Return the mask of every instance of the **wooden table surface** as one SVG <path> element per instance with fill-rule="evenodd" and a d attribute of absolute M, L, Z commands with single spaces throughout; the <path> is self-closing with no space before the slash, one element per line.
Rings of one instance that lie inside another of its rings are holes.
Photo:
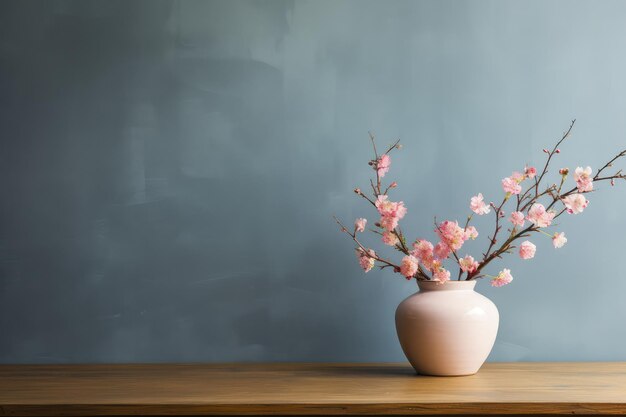
<path fill-rule="evenodd" d="M 407 364 L 284 364 L 88 365 L 0 365 L 0 415 L 22 416 L 99 415 L 254 415 L 271 414 L 294 415 L 414 415 L 469 414 L 479 415 L 536 414 L 626 414 L 626 363 L 487 363 L 477 375 L 466 377 L 418 377 Z"/>

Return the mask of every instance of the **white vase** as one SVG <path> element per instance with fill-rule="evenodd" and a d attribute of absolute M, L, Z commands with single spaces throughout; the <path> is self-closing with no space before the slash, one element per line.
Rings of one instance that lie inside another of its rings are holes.
<path fill-rule="evenodd" d="M 419 291 L 401 302 L 396 311 L 396 327 L 399 340 L 405 355 L 418 374 L 444 376 L 458 376 L 475 374 L 486 360 L 494 344 L 499 324 L 499 314 L 496 306 L 489 299 L 474 291 L 476 281 L 449 281 L 443 284 L 433 281 L 418 281 Z"/>

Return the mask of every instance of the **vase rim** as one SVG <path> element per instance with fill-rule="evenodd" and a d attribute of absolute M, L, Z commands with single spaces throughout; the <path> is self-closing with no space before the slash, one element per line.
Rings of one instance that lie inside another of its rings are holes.
<path fill-rule="evenodd" d="M 450 291 L 469 290 L 473 290 L 476 284 L 476 280 L 462 281 L 451 280 L 444 283 L 441 283 L 437 281 L 417 281 L 417 284 L 421 292 L 422 291 Z"/>

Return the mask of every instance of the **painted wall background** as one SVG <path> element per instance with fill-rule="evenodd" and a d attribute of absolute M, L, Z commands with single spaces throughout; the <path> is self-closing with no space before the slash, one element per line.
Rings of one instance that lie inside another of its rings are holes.
<path fill-rule="evenodd" d="M 395 307 L 416 285 L 388 272 L 360 273 L 350 244 L 331 220 L 332 213 L 346 219 L 375 216 L 350 190 L 367 184 L 370 129 L 385 143 L 400 137 L 406 147 L 394 157 L 391 175 L 400 185 L 395 194 L 410 208 L 404 226 L 409 237 L 430 236 L 432 218 L 465 218 L 469 197 L 480 191 L 491 201 L 501 197 L 500 179 L 527 163 L 541 164 L 543 147 L 554 142 L 574 117 L 578 120 L 572 139 L 564 145 L 555 166 L 599 165 L 626 144 L 626 2 L 616 1 L 49 1 L 5 1 L 0 4 L 0 362 L 257 361 L 403 361 L 392 320 Z M 533 238 L 539 250 L 534 261 L 510 260 L 515 281 L 506 288 L 493 289 L 483 283 L 479 289 L 500 307 L 502 328 L 490 360 L 626 360 L 626 276 L 624 270 L 626 184 L 593 195 L 586 213 L 560 221 L 570 242 L 555 252 L 547 239 Z M 492 223 L 486 221 L 469 253 L 479 254 Z"/>

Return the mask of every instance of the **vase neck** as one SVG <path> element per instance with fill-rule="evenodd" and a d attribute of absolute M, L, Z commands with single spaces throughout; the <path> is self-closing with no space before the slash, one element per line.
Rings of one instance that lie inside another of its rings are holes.
<path fill-rule="evenodd" d="M 452 280 L 444 283 L 440 283 L 437 281 L 417 281 L 418 286 L 421 291 L 473 291 L 476 284 L 476 280 L 464 281 L 452 281 Z"/>

